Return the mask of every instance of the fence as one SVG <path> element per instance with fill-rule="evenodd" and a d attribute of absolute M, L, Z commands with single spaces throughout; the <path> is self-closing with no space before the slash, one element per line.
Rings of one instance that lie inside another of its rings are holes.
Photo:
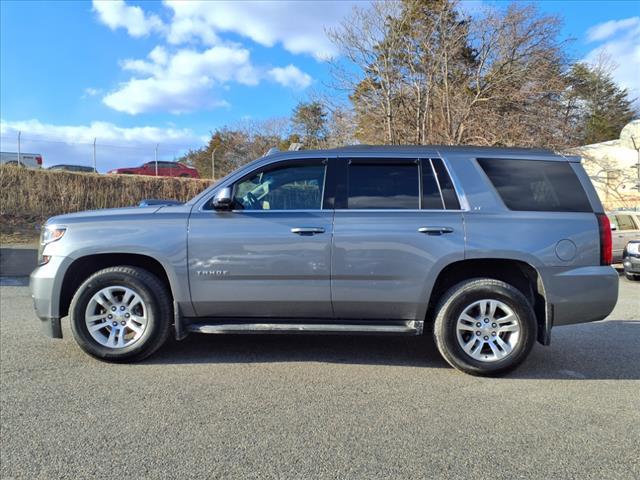
<path fill-rule="evenodd" d="M 104 173 L 116 168 L 127 168 L 136 167 L 151 161 L 176 161 L 191 149 L 196 149 L 202 146 L 198 141 L 180 143 L 156 142 L 138 139 L 133 139 L 126 144 L 95 138 L 91 141 L 74 141 L 42 137 L 28 132 L 11 131 L 1 133 L 0 138 L 0 151 L 5 152 L 25 154 L 38 154 L 42 156 L 43 168 L 47 168 L 57 165 L 78 165 L 92 167 L 99 173 Z"/>

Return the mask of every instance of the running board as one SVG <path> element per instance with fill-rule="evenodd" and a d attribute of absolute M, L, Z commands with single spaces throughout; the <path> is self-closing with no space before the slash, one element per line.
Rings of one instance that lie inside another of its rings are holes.
<path fill-rule="evenodd" d="M 420 334 L 421 326 L 415 322 L 411 321 L 406 323 L 388 324 L 383 323 L 375 324 L 355 324 L 311 323 L 207 323 L 188 323 L 185 328 L 190 332 L 213 334 L 246 334 L 269 333 L 279 334 L 284 333 L 288 334 L 295 333 L 338 334 L 385 334 L 416 335 Z"/>

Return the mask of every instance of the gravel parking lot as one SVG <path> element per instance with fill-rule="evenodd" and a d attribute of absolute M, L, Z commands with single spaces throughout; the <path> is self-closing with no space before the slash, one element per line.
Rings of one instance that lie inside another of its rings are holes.
<path fill-rule="evenodd" d="M 75 345 L 65 320 L 63 340 L 50 340 L 40 334 L 24 280 L 4 278 L 1 287 L 1 471 L 1 478 L 408 478 L 640 478 L 640 285 L 622 279 L 619 305 L 607 321 L 554 329 L 551 347 L 537 346 L 523 367 L 502 379 L 475 378 L 454 371 L 442 361 L 430 339 L 411 337 L 267 336 L 192 336 L 182 342 L 171 342 L 151 359 L 136 365 L 105 364 L 88 357 Z"/>

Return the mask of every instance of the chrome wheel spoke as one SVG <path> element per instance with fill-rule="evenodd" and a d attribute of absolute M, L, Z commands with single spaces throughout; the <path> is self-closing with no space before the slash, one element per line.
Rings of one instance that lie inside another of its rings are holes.
<path fill-rule="evenodd" d="M 471 325 L 461 322 L 459 322 L 458 327 L 459 330 L 469 331 L 474 332 L 476 329 L 477 328 L 473 326 L 475 325 Z"/>
<path fill-rule="evenodd" d="M 128 289 L 127 289 L 124 294 L 122 300 L 122 304 L 129 306 L 132 300 L 137 295 L 132 290 Z"/>
<path fill-rule="evenodd" d="M 497 336 L 495 339 L 495 343 L 503 350 L 505 355 L 507 355 L 511 353 L 512 347 L 501 338 L 502 337 Z"/>
<path fill-rule="evenodd" d="M 107 346 L 113 348 L 117 345 L 115 344 L 116 336 L 116 328 L 112 327 L 108 337 L 105 344 Z"/>
<path fill-rule="evenodd" d="M 147 320 L 145 316 L 141 316 L 135 315 L 132 314 L 130 318 L 134 322 L 141 325 L 142 327 L 146 326 Z"/>
<path fill-rule="evenodd" d="M 88 327 L 89 331 L 92 332 L 96 332 L 110 325 L 110 323 L 105 321 L 106 322 L 100 322 L 96 323 L 91 326 Z"/>
<path fill-rule="evenodd" d="M 123 328 L 119 328 L 117 334 L 118 332 L 118 335 L 117 346 L 121 348 L 125 346 L 125 329 Z"/>
<path fill-rule="evenodd" d="M 488 343 L 489 347 L 493 353 L 496 357 L 501 358 L 507 354 L 499 350 L 495 343 L 496 342 L 490 341 L 486 343 Z"/>
<path fill-rule="evenodd" d="M 498 331 L 502 333 L 503 332 L 519 332 L 519 326 L 516 319 L 514 315 L 509 315 L 498 320 L 497 319 L 498 327 Z"/>

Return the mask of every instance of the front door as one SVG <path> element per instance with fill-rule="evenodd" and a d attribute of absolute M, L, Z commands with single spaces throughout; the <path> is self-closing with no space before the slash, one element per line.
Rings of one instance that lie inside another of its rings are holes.
<path fill-rule="evenodd" d="M 199 316 L 220 317 L 327 318 L 332 316 L 330 292 L 330 265 L 333 210 L 322 210 L 326 165 L 322 159 L 303 162 L 287 161 L 265 167 L 236 182 L 233 187 L 234 205 L 232 211 L 217 211 L 206 208 L 191 213 L 189 231 L 189 273 L 192 301 Z"/>
<path fill-rule="evenodd" d="M 335 317 L 344 319 L 423 320 L 427 296 L 431 283 L 442 266 L 453 261 L 462 260 L 464 255 L 464 230 L 460 206 L 450 179 L 441 159 L 397 159 L 355 158 L 339 160 L 345 187 L 342 191 L 342 198 L 336 198 L 332 268 L 332 295 Z"/>

